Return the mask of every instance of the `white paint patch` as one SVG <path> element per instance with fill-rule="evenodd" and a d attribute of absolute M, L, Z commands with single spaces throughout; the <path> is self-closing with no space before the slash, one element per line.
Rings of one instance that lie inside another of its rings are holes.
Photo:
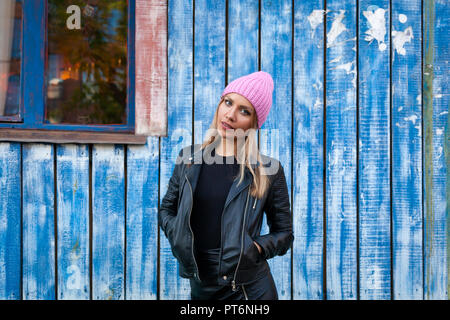
<path fill-rule="evenodd" d="M 444 111 L 439 114 L 439 115 L 443 115 L 448 114 L 448 111 Z"/>
<path fill-rule="evenodd" d="M 321 82 L 317 82 L 313 84 L 313 88 L 317 90 L 321 90 L 322 88 L 322 84 Z"/>
<path fill-rule="evenodd" d="M 118 159 L 123 156 L 123 150 L 116 148 L 114 144 L 95 144 L 93 150 L 93 159 L 96 161 L 104 161 L 111 162 Z"/>
<path fill-rule="evenodd" d="M 335 63 L 339 62 L 342 58 L 342 56 L 340 56 L 330 61 L 329 63 Z"/>
<path fill-rule="evenodd" d="M 315 108 L 319 108 L 322 104 L 321 100 L 318 98 L 315 100 L 314 106 L 313 107 Z"/>
<path fill-rule="evenodd" d="M 69 276 L 67 279 L 67 288 L 73 290 L 80 290 L 81 288 L 81 272 L 78 266 L 74 264 L 73 264 L 68 267 L 66 271 Z"/>
<path fill-rule="evenodd" d="M 401 105 L 398 109 L 399 112 L 403 110 L 404 107 L 402 106 Z"/>
<path fill-rule="evenodd" d="M 421 94 L 419 94 L 416 98 L 417 103 L 419 103 L 420 105 L 421 101 Z"/>
<path fill-rule="evenodd" d="M 355 41 L 358 39 L 355 37 L 353 38 L 348 39 L 341 41 L 336 42 L 335 41 L 334 46 L 342 45 L 347 42 L 351 41 Z M 355 50 L 356 52 L 356 46 L 352 48 L 355 48 L 354 52 Z"/>
<path fill-rule="evenodd" d="M 7 143 L 3 142 L 4 143 L 0 143 L 0 154 L 3 155 L 10 151 L 10 144 L 8 141 Z"/>
<path fill-rule="evenodd" d="M 46 223 L 47 212 L 46 207 L 41 205 L 38 209 L 39 214 L 38 215 L 38 222 L 39 226 L 44 226 Z M 41 191 L 40 194 L 42 194 Z"/>
<path fill-rule="evenodd" d="M 27 156 L 23 158 L 26 161 L 41 161 L 50 160 L 51 156 L 52 146 L 48 144 L 31 144 L 33 145 L 29 148 L 29 152 L 27 152 Z"/>
<path fill-rule="evenodd" d="M 418 116 L 416 115 L 412 115 L 408 117 L 405 117 L 404 120 L 407 121 L 412 121 L 413 124 L 415 124 L 415 123 L 418 118 Z"/>
<path fill-rule="evenodd" d="M 373 290 L 378 289 L 382 289 L 383 281 L 383 275 L 381 270 L 378 266 L 374 265 L 371 273 L 370 271 L 366 276 L 367 276 L 367 280 L 366 284 L 368 289 L 372 289 Z"/>
<path fill-rule="evenodd" d="M 357 88 L 356 87 L 356 76 L 357 72 L 356 70 L 356 66 L 352 68 L 352 64 L 353 65 L 355 61 L 351 62 L 350 62 L 343 64 L 339 65 L 335 68 L 333 69 L 341 69 L 345 70 L 347 74 L 349 74 L 353 73 L 354 75 L 353 79 L 352 80 L 353 87 Z"/>
<path fill-rule="evenodd" d="M 404 48 L 405 43 L 410 43 L 412 38 L 413 40 L 413 31 L 411 26 L 402 31 L 392 31 L 393 41 L 393 43 L 394 47 L 398 54 L 404 55 L 406 54 L 406 50 Z"/>
<path fill-rule="evenodd" d="M 332 25 L 331 29 L 327 35 L 327 47 L 331 47 L 339 35 L 346 30 L 347 30 L 345 26 L 342 22 L 345 16 L 345 10 L 340 10 L 340 12 L 334 20 L 332 24 Z"/>
<path fill-rule="evenodd" d="M 436 128 L 436 135 L 442 135 L 444 131 L 444 128 Z"/>
<path fill-rule="evenodd" d="M 386 29 L 385 9 L 379 8 L 374 11 L 376 12 L 370 11 L 364 11 L 363 14 L 367 19 L 370 26 L 370 29 L 365 32 L 367 35 L 364 39 L 370 43 L 375 39 L 378 43 L 378 47 L 380 51 L 384 51 L 387 47 L 385 43 Z"/>
<path fill-rule="evenodd" d="M 407 20 L 407 16 L 405 14 L 401 14 L 400 13 L 399 18 L 400 23 L 405 23 Z"/>
<path fill-rule="evenodd" d="M 313 31 L 322 23 L 323 23 L 323 18 L 325 11 L 323 10 L 313 10 L 309 16 L 307 18 Z"/>
<path fill-rule="evenodd" d="M 352 62 L 347 62 L 349 63 L 342 64 L 337 66 L 335 69 L 343 69 L 345 70 L 347 74 L 349 74 L 352 66 Z"/>

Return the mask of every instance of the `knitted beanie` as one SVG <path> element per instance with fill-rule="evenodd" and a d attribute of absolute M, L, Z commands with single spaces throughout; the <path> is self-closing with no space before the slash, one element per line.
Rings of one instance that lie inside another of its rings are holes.
<path fill-rule="evenodd" d="M 272 97 L 274 85 L 273 80 L 270 74 L 263 71 L 259 71 L 241 77 L 234 80 L 227 85 L 222 94 L 221 97 L 229 93 L 237 93 L 243 96 L 250 101 L 256 112 L 258 124 L 258 128 L 261 128 L 269 113 L 272 103 Z"/>

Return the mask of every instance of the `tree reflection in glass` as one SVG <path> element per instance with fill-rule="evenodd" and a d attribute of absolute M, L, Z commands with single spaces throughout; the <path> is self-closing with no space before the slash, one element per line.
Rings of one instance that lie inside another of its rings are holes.
<path fill-rule="evenodd" d="M 127 78 L 127 51 L 128 11 L 127 0 L 48 0 L 48 55 L 46 75 L 47 88 L 46 113 L 45 117 L 46 122 L 55 123 L 94 124 L 126 124 Z"/>
<path fill-rule="evenodd" d="M 14 116 L 19 113 L 20 97 L 20 84 L 21 64 L 22 48 L 21 50 L 22 30 L 22 0 L 0 0 L 0 116 Z"/>

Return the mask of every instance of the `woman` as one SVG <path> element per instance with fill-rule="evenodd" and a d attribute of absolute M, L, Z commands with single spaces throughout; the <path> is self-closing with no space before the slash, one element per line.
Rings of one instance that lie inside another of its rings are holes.
<path fill-rule="evenodd" d="M 190 279 L 191 299 L 278 299 L 277 291 L 267 260 L 277 255 L 285 255 L 293 241 L 292 223 L 288 191 L 283 168 L 278 160 L 260 154 L 257 147 L 256 133 L 266 119 L 272 105 L 273 80 L 268 73 L 260 71 L 236 79 L 225 88 L 204 143 L 187 147 L 180 151 L 166 194 L 162 201 L 158 216 L 160 225 L 168 239 L 173 253 L 180 265 L 180 276 Z M 267 217 L 270 233 L 260 236 L 264 211 Z"/>

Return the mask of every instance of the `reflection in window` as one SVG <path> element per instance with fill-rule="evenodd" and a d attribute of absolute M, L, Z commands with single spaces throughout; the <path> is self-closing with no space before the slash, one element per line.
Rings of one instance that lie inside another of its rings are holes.
<path fill-rule="evenodd" d="M 48 55 L 46 75 L 47 89 L 46 112 L 45 118 L 48 123 L 98 124 L 126 124 L 127 78 L 127 48 L 128 14 L 127 0 L 48 0 Z"/>
<path fill-rule="evenodd" d="M 0 116 L 13 116 L 19 114 L 20 96 L 20 78 L 21 66 L 22 10 L 22 0 L 0 0 Z"/>

